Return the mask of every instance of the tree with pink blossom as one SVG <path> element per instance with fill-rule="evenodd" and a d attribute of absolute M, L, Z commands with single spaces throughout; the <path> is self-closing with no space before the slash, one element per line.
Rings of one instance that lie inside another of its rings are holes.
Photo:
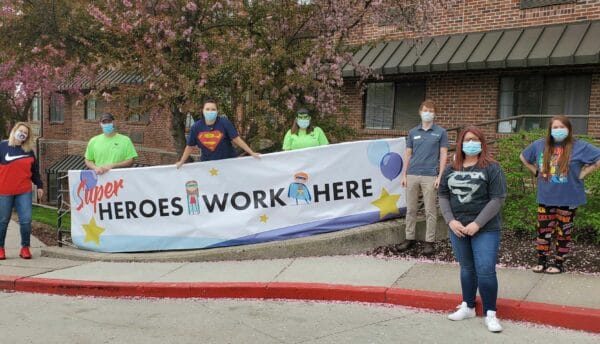
<path fill-rule="evenodd" d="M 430 0 L 128 0 L 80 1 L 76 0 L 39 0 L 47 5 L 58 2 L 69 14 L 55 19 L 61 28 L 70 28 L 49 33 L 46 40 L 28 42 L 31 60 L 24 54 L 23 64 L 36 62 L 34 51 L 49 46 L 62 54 L 64 63 L 61 67 L 90 73 L 108 69 L 142 76 L 145 82 L 140 86 L 120 85 L 122 92 L 136 92 L 144 95 L 144 106 L 158 116 L 167 111 L 171 116 L 171 130 L 179 154 L 184 148 L 185 117 L 189 113 L 199 113 L 202 99 L 207 96 L 217 98 L 221 104 L 220 109 L 232 119 L 250 142 L 260 137 L 279 141 L 295 109 L 300 106 L 311 108 L 323 117 L 340 113 L 340 89 L 343 84 L 342 69 L 348 63 L 356 64 L 351 59 L 354 47 L 348 45 L 348 38 L 368 25 L 385 22 L 407 31 L 426 31 L 434 20 L 452 1 Z M 14 15 L 19 11 L 28 15 L 36 11 L 25 6 L 26 1 L 5 1 L 10 4 L 12 20 L 22 21 L 25 15 Z M 372 76 L 369 70 L 356 66 L 361 81 Z M 56 73 L 47 77 L 57 85 Z M 45 63 L 53 67 L 53 62 L 46 59 Z M 51 56 L 47 48 L 43 53 Z M 70 45 L 61 42 L 77 42 Z M 2 45 L 11 43 L 1 40 Z"/>
<path fill-rule="evenodd" d="M 83 73 L 89 72 L 90 58 L 96 59 L 95 52 L 103 48 L 89 42 L 108 42 L 108 34 L 102 34 L 101 28 L 92 17 L 85 13 L 81 1 L 61 0 L 47 0 L 27 1 L 16 0 L 12 1 L 3 1 L 0 10 L 0 121 L 4 125 L 8 122 L 27 121 L 33 98 L 37 95 L 43 96 L 58 90 L 78 92 L 78 90 L 61 87 L 65 81 Z"/>

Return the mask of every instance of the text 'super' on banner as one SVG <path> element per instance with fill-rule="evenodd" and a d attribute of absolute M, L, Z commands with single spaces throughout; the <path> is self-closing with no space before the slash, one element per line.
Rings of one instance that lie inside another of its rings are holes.
<path fill-rule="evenodd" d="M 187 164 L 177 170 L 174 165 L 113 170 L 99 177 L 92 171 L 69 171 L 69 183 L 71 203 L 71 232 L 73 243 L 79 248 L 102 252 L 130 252 L 205 248 L 241 245 L 294 238 L 346 229 L 399 216 L 405 214 L 405 195 L 399 180 L 404 163 L 405 139 L 398 139 L 350 142 L 294 151 L 265 154 L 259 159 L 248 157 Z"/>

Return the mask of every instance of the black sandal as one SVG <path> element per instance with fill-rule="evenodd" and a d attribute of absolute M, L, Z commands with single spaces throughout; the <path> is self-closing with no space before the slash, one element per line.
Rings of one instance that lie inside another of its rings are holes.
<path fill-rule="evenodd" d="M 538 256 L 538 261 L 537 265 L 532 268 L 532 271 L 535 273 L 541 273 L 546 272 L 547 266 L 547 261 L 545 256 L 540 256 L 539 258 Z"/>
<path fill-rule="evenodd" d="M 553 264 L 549 265 L 548 267 L 545 271 L 546 274 L 559 274 L 563 272 L 563 261 L 557 260 L 555 260 Z"/>

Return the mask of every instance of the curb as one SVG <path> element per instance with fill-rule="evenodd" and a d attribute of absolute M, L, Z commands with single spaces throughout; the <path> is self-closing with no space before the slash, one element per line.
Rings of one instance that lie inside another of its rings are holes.
<path fill-rule="evenodd" d="M 0 290 L 9 291 L 75 296 L 120 297 L 187 298 L 236 298 L 341 301 L 375 303 L 397 305 L 441 311 L 452 310 L 462 297 L 456 294 L 384 287 L 340 285 L 315 283 L 250 282 L 246 283 L 194 283 L 171 282 L 155 283 L 88 281 L 52 279 L 0 275 Z M 565 306 L 507 299 L 498 299 L 497 308 L 502 319 L 530 322 L 596 333 L 600 333 L 600 309 Z M 478 315 L 482 314 L 481 303 L 478 299 L 477 306 Z"/>

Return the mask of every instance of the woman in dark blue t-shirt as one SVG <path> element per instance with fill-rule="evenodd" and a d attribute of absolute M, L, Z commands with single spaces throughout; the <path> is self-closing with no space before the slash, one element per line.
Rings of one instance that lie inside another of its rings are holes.
<path fill-rule="evenodd" d="M 475 296 L 478 288 L 482 300 L 486 326 L 490 332 L 499 332 L 503 330 L 496 316 L 496 305 L 498 285 L 496 273 L 496 265 L 499 246 L 501 225 L 500 210 L 506 196 L 506 181 L 500 165 L 490 156 L 485 139 L 481 130 L 475 127 L 467 127 L 460 133 L 457 143 L 457 152 L 453 164 L 447 167 L 442 176 L 439 188 L 439 205 L 444 218 L 449 227 L 449 233 L 454 253 L 460 265 L 460 277 L 463 301 L 448 318 L 455 321 L 475 317 Z"/>
<path fill-rule="evenodd" d="M 186 147 L 180 160 L 175 164 L 178 169 L 184 164 L 192 153 L 195 146 L 201 150 L 200 161 L 208 161 L 232 158 L 235 154 L 232 144 L 232 142 L 241 148 L 247 153 L 253 157 L 258 158 L 259 154 L 254 152 L 239 135 L 237 131 L 233 125 L 226 117 L 218 116 L 217 105 L 214 100 L 208 100 L 204 102 L 203 111 L 203 117 L 197 121 L 192 125 Z"/>
<path fill-rule="evenodd" d="M 573 227 L 573 221 L 577 207 L 586 203 L 583 178 L 600 167 L 600 149 L 591 144 L 574 138 L 572 132 L 572 124 L 567 116 L 554 116 L 550 121 L 546 137 L 538 140 L 529 145 L 520 156 L 522 162 L 537 178 L 538 230 L 536 245 L 538 256 L 538 263 L 531 271 L 539 273 L 557 274 L 563 272 L 563 264 L 565 257 L 570 251 L 571 234 Z M 556 253 L 551 263 L 548 258 L 551 252 L 551 247 L 556 240 Z"/>

